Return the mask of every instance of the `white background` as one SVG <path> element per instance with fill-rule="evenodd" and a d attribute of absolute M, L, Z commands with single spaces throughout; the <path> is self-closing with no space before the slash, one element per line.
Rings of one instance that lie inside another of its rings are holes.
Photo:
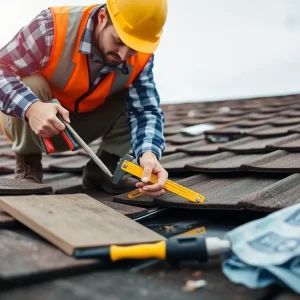
<path fill-rule="evenodd" d="M 300 93 L 300 0 L 169 0 L 169 11 L 168 18 L 161 43 L 156 53 L 155 68 L 155 76 L 162 103 L 229 99 Z M 48 6 L 61 5 L 88 5 L 96 2 L 85 0 L 46 0 L 42 1 L 34 0 L 9 0 L 1 2 L 0 19 L 0 47 L 4 46 L 22 26 L 29 22 L 33 17 Z"/>

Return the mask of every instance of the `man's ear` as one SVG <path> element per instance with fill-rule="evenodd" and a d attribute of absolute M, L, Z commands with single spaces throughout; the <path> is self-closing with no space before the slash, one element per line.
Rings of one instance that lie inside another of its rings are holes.
<path fill-rule="evenodd" d="M 98 16 L 98 24 L 102 27 L 104 27 L 106 25 L 107 21 L 107 14 L 105 9 L 103 8 L 102 7 L 99 11 Z"/>

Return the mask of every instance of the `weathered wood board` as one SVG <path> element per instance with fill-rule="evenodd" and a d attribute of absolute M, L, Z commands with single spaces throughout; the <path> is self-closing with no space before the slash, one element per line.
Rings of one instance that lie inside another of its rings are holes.
<path fill-rule="evenodd" d="M 154 242 L 164 240 L 165 238 L 151 230 L 87 195 L 83 194 L 70 194 L 68 195 L 40 195 L 20 196 L 6 196 L 0 197 L 0 205 L 2 209 L 19 221 L 55 245 L 67 254 L 72 255 L 75 249 L 89 248 L 113 245 L 124 245 Z"/>

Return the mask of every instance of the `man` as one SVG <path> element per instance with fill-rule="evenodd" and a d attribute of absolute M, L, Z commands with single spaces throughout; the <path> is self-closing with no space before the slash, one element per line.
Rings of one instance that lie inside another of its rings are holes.
<path fill-rule="evenodd" d="M 159 98 L 153 78 L 153 53 L 158 46 L 167 14 L 167 0 L 107 0 L 106 4 L 83 7 L 52 7 L 42 12 L 18 33 L 0 52 L 0 97 L 2 128 L 5 134 L 12 142 L 12 149 L 16 155 L 15 178 L 42 183 L 41 146 L 40 137 L 51 137 L 56 150 L 63 151 L 68 149 L 59 133 L 65 129 L 65 125 L 56 117 L 58 112 L 67 121 L 88 144 L 101 136 L 102 140 L 97 155 L 113 173 L 120 158 L 132 149 L 139 163 L 144 169 L 142 181 L 138 182 L 132 178 L 126 178 L 117 186 L 113 185 L 110 178 L 91 160 L 85 166 L 83 174 L 83 188 L 88 189 L 102 189 L 111 193 L 120 193 L 138 187 L 141 192 L 151 197 L 161 196 L 164 192 L 163 188 L 168 175 L 159 162 L 164 147 L 163 126 L 163 113 L 159 107 Z M 157 184 L 147 184 L 151 173 L 158 174 L 159 180 Z M 59 100 L 60 104 L 48 102 L 55 98 Z"/>

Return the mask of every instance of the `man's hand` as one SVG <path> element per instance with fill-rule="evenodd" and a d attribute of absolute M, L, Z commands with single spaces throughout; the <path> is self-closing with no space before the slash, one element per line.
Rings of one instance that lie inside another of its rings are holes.
<path fill-rule="evenodd" d="M 58 112 L 66 122 L 70 122 L 69 116 L 69 112 L 59 104 L 55 103 L 46 103 L 39 101 L 37 101 L 30 106 L 27 110 L 25 114 L 29 122 L 31 128 L 35 133 L 35 134 L 41 137 L 51 137 L 58 134 L 65 129 L 65 125 L 56 117 Z"/>
<path fill-rule="evenodd" d="M 138 182 L 136 185 L 137 188 L 139 188 L 140 192 L 152 198 L 156 198 L 162 196 L 165 192 L 164 188 L 168 177 L 168 173 L 159 163 L 155 154 L 151 152 L 144 152 L 140 158 L 140 164 L 144 169 L 142 178 L 142 182 Z M 153 184 L 149 183 L 151 173 L 152 173 L 158 176 L 158 183 Z"/>

